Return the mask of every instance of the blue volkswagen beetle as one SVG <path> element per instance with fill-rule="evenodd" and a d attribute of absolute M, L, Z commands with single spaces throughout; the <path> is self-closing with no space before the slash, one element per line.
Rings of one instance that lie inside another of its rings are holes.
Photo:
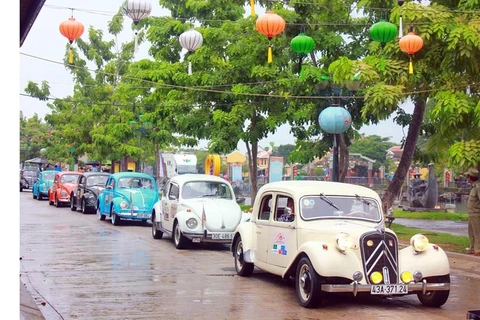
<path fill-rule="evenodd" d="M 54 176 L 58 172 L 54 170 L 45 170 L 43 171 L 38 171 L 38 176 L 36 181 L 33 185 L 32 191 L 33 197 L 33 199 L 41 200 L 44 198 L 48 198 L 48 192 L 49 188 L 53 185 Z"/>
<path fill-rule="evenodd" d="M 150 175 L 144 173 L 130 172 L 119 172 L 111 175 L 107 180 L 104 191 L 98 196 L 97 209 L 97 215 L 99 220 L 105 220 L 105 217 L 110 217 L 112 224 L 116 225 L 120 224 L 121 220 L 147 221 L 151 219 L 152 212 L 154 204 L 159 200 L 158 189 L 156 182 Z"/>

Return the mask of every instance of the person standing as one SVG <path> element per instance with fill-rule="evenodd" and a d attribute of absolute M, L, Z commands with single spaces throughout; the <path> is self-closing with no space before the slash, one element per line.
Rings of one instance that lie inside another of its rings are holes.
<path fill-rule="evenodd" d="M 478 181 L 479 175 L 479 171 L 476 169 L 470 168 L 467 173 L 467 180 L 472 186 L 469 196 L 467 205 L 468 217 L 468 233 L 470 245 L 469 252 L 467 252 L 476 256 L 480 256 L 480 182 Z"/>

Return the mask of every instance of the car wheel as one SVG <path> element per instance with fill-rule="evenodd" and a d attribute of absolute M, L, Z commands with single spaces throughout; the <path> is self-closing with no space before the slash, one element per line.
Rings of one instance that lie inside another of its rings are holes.
<path fill-rule="evenodd" d="M 442 291 L 428 291 L 424 293 L 418 293 L 417 296 L 422 304 L 431 307 L 439 307 L 446 303 L 448 299 L 450 290 L 446 290 Z M 427 283 L 450 283 L 450 276 L 446 274 L 446 276 L 426 278 Z"/>
<path fill-rule="evenodd" d="M 239 237 L 236 241 L 234 246 L 234 250 L 235 268 L 238 275 L 247 277 L 251 275 L 253 271 L 254 267 L 254 263 L 249 263 L 244 260 L 243 243 L 241 237 Z"/>
<path fill-rule="evenodd" d="M 152 217 L 152 237 L 155 239 L 161 239 L 163 235 L 163 232 L 158 230 L 156 226 L 156 222 L 154 221 L 154 217 Z"/>
<path fill-rule="evenodd" d="M 98 204 L 97 213 L 97 218 L 102 221 L 106 220 L 105 219 L 105 215 L 101 214 L 99 205 Z"/>
<path fill-rule="evenodd" d="M 55 199 L 54 204 L 57 208 L 60 207 L 60 204 L 56 195 L 55 194 Z"/>
<path fill-rule="evenodd" d="M 75 206 L 76 201 L 74 195 L 73 197 L 73 193 L 70 198 L 71 199 L 70 202 L 71 211 L 76 211 L 77 209 L 76 204 Z"/>
<path fill-rule="evenodd" d="M 180 229 L 178 222 L 175 222 L 174 229 L 174 233 L 173 237 L 175 246 L 177 249 L 184 249 L 187 247 L 187 243 L 188 239 L 185 237 Z"/>
<path fill-rule="evenodd" d="M 20 186 L 20 192 L 23 192 L 23 188 L 24 187 Z"/>
<path fill-rule="evenodd" d="M 302 257 L 297 266 L 295 282 L 297 297 L 301 306 L 311 308 L 318 306 L 322 300 L 323 294 L 321 290 L 321 285 L 320 276 L 316 272 L 313 267 L 308 257 Z"/>
<path fill-rule="evenodd" d="M 87 214 L 88 212 L 88 210 L 85 205 L 85 199 L 82 199 L 81 204 L 81 211 L 83 214 Z"/>
<path fill-rule="evenodd" d="M 113 212 L 113 208 L 111 208 L 111 220 L 112 224 L 118 226 L 120 224 L 121 220 L 115 212 Z"/>
<path fill-rule="evenodd" d="M 54 205 L 54 203 L 51 199 L 51 194 L 49 193 L 48 195 L 49 205 Z"/>
<path fill-rule="evenodd" d="M 32 195 L 33 199 L 37 199 L 37 197 L 33 192 L 32 190 Z"/>
<path fill-rule="evenodd" d="M 37 200 L 41 201 L 43 198 L 41 194 L 39 193 L 37 197 Z"/>

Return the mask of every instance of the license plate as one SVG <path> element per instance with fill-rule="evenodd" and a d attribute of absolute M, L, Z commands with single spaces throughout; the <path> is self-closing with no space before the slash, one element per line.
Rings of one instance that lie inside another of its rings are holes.
<path fill-rule="evenodd" d="M 387 295 L 404 294 L 408 294 L 408 286 L 405 284 L 395 284 L 391 285 L 372 285 L 371 288 L 371 294 L 374 295 Z"/>
<path fill-rule="evenodd" d="M 212 239 L 215 240 L 223 240 L 227 239 L 229 240 L 233 239 L 233 234 L 231 233 L 216 233 L 212 234 Z"/>
<path fill-rule="evenodd" d="M 202 239 L 198 238 L 192 238 L 192 242 L 195 243 L 200 243 L 200 240 Z"/>

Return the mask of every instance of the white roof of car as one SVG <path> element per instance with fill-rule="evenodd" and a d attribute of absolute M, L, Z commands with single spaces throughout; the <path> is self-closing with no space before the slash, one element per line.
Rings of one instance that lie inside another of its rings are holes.
<path fill-rule="evenodd" d="M 204 174 L 181 174 L 175 176 L 171 178 L 172 181 L 176 181 L 180 184 L 182 184 L 188 181 L 204 181 L 221 182 L 229 184 L 230 183 L 226 180 L 217 176 L 210 175 Z"/>
<path fill-rule="evenodd" d="M 357 194 L 362 196 L 379 198 L 378 193 L 371 189 L 363 186 L 339 182 L 321 181 L 298 181 L 294 180 L 292 181 L 281 181 L 269 183 L 263 186 L 259 189 L 259 193 L 267 191 L 278 192 L 284 192 L 289 193 L 296 197 L 300 197 L 304 195 L 316 195 L 323 193 L 328 196 L 339 195 L 355 196 Z"/>

